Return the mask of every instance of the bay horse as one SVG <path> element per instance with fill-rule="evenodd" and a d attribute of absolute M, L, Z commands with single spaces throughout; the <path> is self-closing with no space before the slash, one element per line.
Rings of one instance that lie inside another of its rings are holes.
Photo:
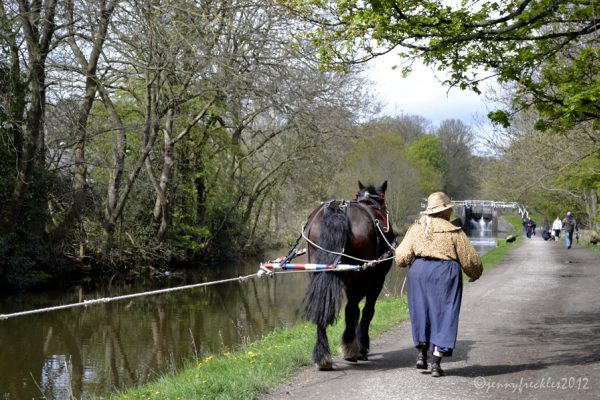
<path fill-rule="evenodd" d="M 363 270 L 355 271 L 312 272 L 303 302 L 305 316 L 316 325 L 317 338 L 312 355 L 313 361 L 319 370 L 330 370 L 334 367 L 326 332 L 326 327 L 336 321 L 342 305 L 342 291 L 345 291 L 347 301 L 344 312 L 345 318 L 345 329 L 342 336 L 341 354 L 347 361 L 367 360 L 370 343 L 368 329 L 375 312 L 374 307 L 392 263 L 394 233 L 389 225 L 385 202 L 386 181 L 378 188 L 371 185 L 365 186 L 359 181 L 359 187 L 355 199 L 350 201 L 340 201 L 332 200 L 324 203 L 310 214 L 304 228 L 304 235 L 307 240 L 307 254 L 309 263 L 324 264 L 354 264 L 361 265 L 368 260 L 375 260 L 384 255 L 385 260 Z M 359 302 L 367 297 L 360 317 Z"/>

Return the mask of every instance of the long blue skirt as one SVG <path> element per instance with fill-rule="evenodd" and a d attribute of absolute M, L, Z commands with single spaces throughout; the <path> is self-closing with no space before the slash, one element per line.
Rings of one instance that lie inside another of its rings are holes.
<path fill-rule="evenodd" d="M 451 260 L 443 260 L 423 258 L 416 258 L 410 268 L 408 274 L 408 301 L 414 346 L 419 347 L 426 345 L 430 351 L 436 350 L 446 356 L 451 356 L 456 343 L 462 295 L 462 274 L 459 262 Z"/>

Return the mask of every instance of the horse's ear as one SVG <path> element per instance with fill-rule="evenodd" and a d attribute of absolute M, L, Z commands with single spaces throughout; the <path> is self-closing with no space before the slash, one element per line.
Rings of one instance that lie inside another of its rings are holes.
<path fill-rule="evenodd" d="M 388 180 L 384 181 L 381 187 L 381 192 L 384 193 L 385 193 L 385 192 L 387 188 L 387 181 Z"/>
<path fill-rule="evenodd" d="M 359 179 L 358 181 L 358 186 L 360 190 L 364 189 L 365 187 Z"/>

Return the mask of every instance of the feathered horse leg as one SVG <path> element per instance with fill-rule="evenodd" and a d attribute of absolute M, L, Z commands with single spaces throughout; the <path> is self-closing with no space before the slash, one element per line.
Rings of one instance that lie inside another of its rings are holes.
<path fill-rule="evenodd" d="M 342 336 L 341 352 L 343 357 L 346 361 L 356 362 L 360 358 L 359 345 L 357 337 L 357 330 L 360 313 L 359 303 L 362 297 L 360 288 L 352 287 L 347 287 L 346 293 L 347 297 L 347 303 L 345 307 L 345 320 L 346 326 Z"/>
<path fill-rule="evenodd" d="M 343 279 L 340 272 L 320 272 L 312 274 L 304 299 L 304 312 L 308 319 L 317 325 L 317 340 L 313 350 L 313 361 L 319 370 L 331 370 L 333 364 L 330 353 L 330 349 L 326 332 L 326 327 L 334 323 L 340 311 L 342 299 L 342 293 L 344 286 Z M 323 215 L 317 230 L 319 234 L 317 242 L 321 248 L 338 252 L 343 252 L 349 228 L 349 221 L 344 211 L 340 209 L 338 202 L 331 202 L 323 207 Z M 315 262 L 321 264 L 334 264 L 340 260 L 340 256 L 317 248 L 314 252 L 314 261 L 312 252 L 309 252 L 309 262 Z"/>

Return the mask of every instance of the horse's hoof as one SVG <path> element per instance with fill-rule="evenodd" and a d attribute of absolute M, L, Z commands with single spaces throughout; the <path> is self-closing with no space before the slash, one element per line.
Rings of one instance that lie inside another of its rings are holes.
<path fill-rule="evenodd" d="M 355 362 L 357 362 L 359 355 L 360 355 L 359 350 L 358 344 L 356 341 L 348 343 L 343 343 L 340 348 L 340 352 L 341 352 L 344 359 L 348 361 Z"/>
<path fill-rule="evenodd" d="M 333 370 L 333 366 L 332 364 L 324 365 L 318 363 L 314 366 L 320 371 L 329 371 Z"/>
<path fill-rule="evenodd" d="M 333 369 L 333 361 L 330 357 L 326 357 L 319 362 L 315 363 L 315 366 L 318 370 L 323 371 L 329 371 Z"/>

